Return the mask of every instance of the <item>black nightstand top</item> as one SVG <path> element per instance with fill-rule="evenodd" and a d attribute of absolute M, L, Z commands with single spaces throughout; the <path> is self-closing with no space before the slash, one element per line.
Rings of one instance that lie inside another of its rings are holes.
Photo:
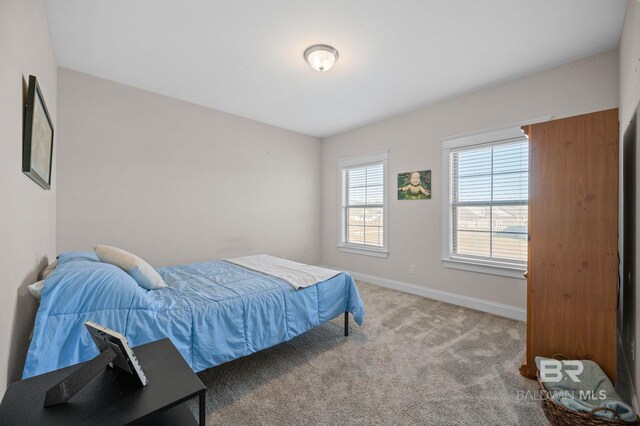
<path fill-rule="evenodd" d="M 66 404 L 44 408 L 44 398 L 47 390 L 80 366 L 80 364 L 10 384 L 0 405 L 0 424 L 22 425 L 55 424 L 92 425 L 123 425 L 133 423 L 145 424 L 149 422 L 156 424 L 165 423 L 161 417 L 167 416 L 173 419 L 182 418 L 190 424 L 197 424 L 184 402 L 199 395 L 201 399 L 200 409 L 203 409 L 205 386 L 187 364 L 169 339 L 163 339 L 133 348 L 143 370 L 149 381 L 148 386 L 140 387 L 132 376 L 119 370 L 108 368 L 99 374 Z"/>

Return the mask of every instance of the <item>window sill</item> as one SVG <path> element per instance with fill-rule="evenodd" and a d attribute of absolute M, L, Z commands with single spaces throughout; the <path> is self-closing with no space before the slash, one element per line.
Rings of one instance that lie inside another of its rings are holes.
<path fill-rule="evenodd" d="M 388 258 L 388 250 L 381 248 L 375 248 L 346 245 L 341 244 L 337 246 L 339 251 L 353 254 L 357 254 L 370 256 L 384 258 Z"/>
<path fill-rule="evenodd" d="M 525 268 L 512 267 L 505 265 L 488 264 L 458 259 L 444 258 L 442 260 L 445 267 L 449 268 L 495 275 L 503 276 L 525 280 L 523 275 L 526 270 L 526 266 Z"/>

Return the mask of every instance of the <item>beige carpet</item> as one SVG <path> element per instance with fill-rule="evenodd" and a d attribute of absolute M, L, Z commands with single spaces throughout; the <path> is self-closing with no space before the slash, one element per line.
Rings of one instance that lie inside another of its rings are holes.
<path fill-rule="evenodd" d="M 522 378 L 517 371 L 524 352 L 526 324 L 472 310 L 359 282 L 358 287 L 365 305 L 365 324 L 361 327 L 353 326 L 350 337 L 344 337 L 342 317 L 276 347 L 211 369 L 198 374 L 207 387 L 207 424 L 212 425 L 243 425 L 260 424 L 299 425 L 308 424 L 343 425 L 349 424 L 526 425 L 547 424 L 539 401 L 521 397 L 538 389 L 536 383 Z"/>

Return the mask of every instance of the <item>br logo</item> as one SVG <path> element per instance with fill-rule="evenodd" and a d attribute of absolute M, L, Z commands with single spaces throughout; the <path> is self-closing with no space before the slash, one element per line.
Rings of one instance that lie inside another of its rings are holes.
<path fill-rule="evenodd" d="M 574 382 L 581 382 L 578 376 L 583 372 L 584 366 L 581 361 L 571 360 L 562 361 L 551 359 L 540 360 L 540 366 L 539 370 L 540 374 L 540 378 L 542 382 L 550 382 L 554 383 L 562 381 L 564 374 Z"/>

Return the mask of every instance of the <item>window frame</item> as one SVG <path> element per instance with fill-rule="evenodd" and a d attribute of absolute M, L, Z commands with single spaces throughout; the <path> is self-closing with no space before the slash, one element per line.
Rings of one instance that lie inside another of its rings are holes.
<path fill-rule="evenodd" d="M 451 173 L 451 153 L 464 148 L 471 148 L 484 146 L 493 146 L 517 141 L 527 137 L 521 129 L 522 125 L 538 122 L 547 121 L 552 117 L 549 116 L 487 131 L 453 137 L 442 140 L 443 212 L 443 232 L 442 259 L 444 267 L 510 277 L 524 279 L 523 273 L 527 270 L 527 264 L 521 265 L 505 262 L 452 256 L 453 249 L 452 232 L 453 213 L 451 195 L 452 178 Z"/>
<path fill-rule="evenodd" d="M 339 195 L 339 219 L 340 223 L 339 230 L 339 243 L 337 247 L 339 251 L 348 253 L 387 258 L 388 254 L 389 229 L 388 212 L 388 149 L 380 151 L 344 158 L 338 160 L 338 169 L 340 186 Z M 382 227 L 383 237 L 383 247 L 363 244 L 350 243 L 346 241 L 347 220 L 346 215 L 347 207 L 344 203 L 345 197 L 345 190 L 344 169 L 348 168 L 365 166 L 377 163 L 382 163 L 383 169 L 383 223 Z"/>

